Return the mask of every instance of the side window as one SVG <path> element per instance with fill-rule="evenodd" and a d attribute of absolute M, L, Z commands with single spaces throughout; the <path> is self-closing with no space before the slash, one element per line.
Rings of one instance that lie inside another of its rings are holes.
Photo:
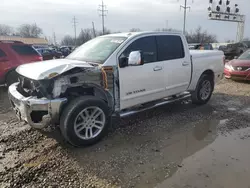
<path fill-rule="evenodd" d="M 0 57 L 6 57 L 6 56 L 5 52 L 0 49 Z"/>
<path fill-rule="evenodd" d="M 158 55 L 158 61 L 171 60 L 184 58 L 185 56 L 185 54 L 183 44 L 180 36 L 170 35 L 164 35 L 162 36 L 158 36 L 156 37 L 157 41 Z"/>
<path fill-rule="evenodd" d="M 143 55 L 144 59 L 144 63 L 156 62 L 157 60 L 157 53 L 155 37 L 151 36 L 149 37 L 145 37 L 138 39 L 128 46 L 126 50 L 124 51 L 122 55 L 126 57 L 128 57 L 130 53 L 130 52 L 135 51 L 141 51 L 141 52 Z"/>

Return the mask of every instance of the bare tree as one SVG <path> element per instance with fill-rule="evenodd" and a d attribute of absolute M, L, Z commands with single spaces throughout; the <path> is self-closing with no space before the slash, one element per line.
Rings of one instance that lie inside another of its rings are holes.
<path fill-rule="evenodd" d="M 105 28 L 104 29 L 104 33 L 103 35 L 103 31 L 97 31 L 97 36 L 108 35 L 106 34 L 111 34 L 111 31 L 109 29 Z"/>
<path fill-rule="evenodd" d="M 93 38 L 94 38 L 93 30 L 91 29 L 82 29 L 77 38 L 77 45 L 80 45 L 88 41 Z"/>
<path fill-rule="evenodd" d="M 64 36 L 64 37 L 61 42 L 61 45 L 69 46 L 73 46 L 75 44 L 75 40 L 72 36 L 68 35 Z"/>
<path fill-rule="evenodd" d="M 208 32 L 206 31 L 202 31 L 202 28 L 200 26 L 194 31 L 196 32 L 191 32 L 186 34 L 186 36 L 188 43 L 213 43 L 217 42 L 217 38 L 216 35 L 206 33 Z"/>
<path fill-rule="evenodd" d="M 6 36 L 13 35 L 14 31 L 13 33 L 13 28 L 9 26 L 4 24 L 0 24 L 0 35 Z"/>
<path fill-rule="evenodd" d="M 158 31 L 164 31 L 162 32 L 166 31 L 167 33 L 167 31 L 174 32 L 181 32 L 181 31 L 176 29 L 170 28 L 159 28 L 155 30 Z"/>
<path fill-rule="evenodd" d="M 77 46 L 81 45 L 86 42 L 90 40 L 95 37 L 93 31 L 93 29 L 91 28 L 85 28 L 87 29 L 82 29 L 77 38 Z M 75 41 L 74 38 L 69 35 L 68 35 L 64 36 L 64 37 L 61 42 L 61 45 L 65 45 L 68 46 L 66 45 L 74 46 L 75 45 Z M 103 32 L 101 31 L 96 31 L 96 36 L 102 36 L 103 34 Z M 105 28 L 105 30 L 104 34 L 110 34 L 111 32 L 111 31 Z"/>
<path fill-rule="evenodd" d="M 142 30 L 139 28 L 134 28 L 130 29 L 130 32 L 140 32 Z"/>
<path fill-rule="evenodd" d="M 21 25 L 18 29 L 18 35 L 22 36 L 23 37 L 28 37 L 35 38 L 40 37 L 43 32 L 42 29 L 35 24 L 25 24 Z"/>

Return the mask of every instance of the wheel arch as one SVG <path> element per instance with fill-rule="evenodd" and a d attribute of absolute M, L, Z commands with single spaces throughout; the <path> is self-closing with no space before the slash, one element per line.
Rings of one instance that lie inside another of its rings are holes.
<path fill-rule="evenodd" d="M 67 88 L 67 89 L 63 97 L 67 97 L 68 99 L 67 95 L 70 96 L 68 95 L 74 94 L 74 97 L 80 97 L 86 95 L 94 96 L 103 100 L 107 105 L 110 111 L 110 115 L 114 110 L 114 98 L 112 94 L 108 91 L 106 90 L 102 87 L 98 85 L 94 84 L 88 84 L 80 86 Z M 67 103 L 63 105 L 62 108 L 61 113 L 65 107 L 67 104 Z M 71 99 L 70 98 L 68 102 L 70 102 Z"/>
<path fill-rule="evenodd" d="M 215 76 L 214 72 L 210 69 L 208 69 L 204 71 L 201 75 L 199 79 L 200 79 L 202 75 L 207 75 L 212 77 L 214 81 Z"/>
<path fill-rule="evenodd" d="M 192 92 L 196 90 L 197 87 L 202 76 L 205 75 L 211 76 L 214 82 L 215 82 L 215 75 L 214 71 L 210 69 L 206 69 L 205 71 L 204 69 L 202 73 L 198 73 L 196 72 L 192 78 L 191 84 L 190 85 L 188 89 L 188 91 Z"/>

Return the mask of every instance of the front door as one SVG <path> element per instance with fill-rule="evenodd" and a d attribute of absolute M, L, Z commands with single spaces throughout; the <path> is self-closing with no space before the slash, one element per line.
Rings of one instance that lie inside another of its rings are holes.
<path fill-rule="evenodd" d="M 144 65 L 136 66 L 130 66 L 119 68 L 120 93 L 120 108 L 123 109 L 147 102 L 156 100 L 164 97 L 165 92 L 164 81 L 164 67 L 163 62 L 157 62 L 157 56 L 156 41 L 154 36 L 150 36 L 136 39 L 131 43 L 126 46 L 120 56 L 128 57 L 130 52 L 140 50 L 144 58 Z"/>

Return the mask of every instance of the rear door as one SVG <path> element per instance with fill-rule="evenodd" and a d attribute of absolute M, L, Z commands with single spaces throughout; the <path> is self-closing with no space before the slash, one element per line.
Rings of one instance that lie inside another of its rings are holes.
<path fill-rule="evenodd" d="M 165 93 L 164 82 L 164 76 L 163 78 L 164 71 L 163 62 L 157 62 L 157 52 L 156 41 L 155 36 L 147 36 L 136 39 L 130 44 L 122 50 L 122 52 L 119 57 L 123 56 L 128 57 L 130 52 L 140 50 L 144 57 L 144 65 L 138 66 L 130 66 L 119 68 L 120 94 L 120 101 L 121 109 L 123 109 L 147 102 L 153 101 L 157 99 L 163 98 Z"/>
<path fill-rule="evenodd" d="M 164 69 L 164 82 L 167 96 L 173 95 L 186 91 L 189 85 L 191 77 L 191 60 L 188 54 L 186 56 L 185 51 L 185 49 L 181 37 L 177 35 L 161 35 L 156 37 L 157 44 L 158 50 L 158 61 L 164 62 L 163 63 Z"/>
<path fill-rule="evenodd" d="M 15 52 L 16 56 L 20 62 L 20 64 L 28 63 L 37 61 L 41 61 L 41 57 L 40 55 L 32 46 L 24 44 L 15 44 L 15 43 L 11 45 L 12 50 Z"/>

